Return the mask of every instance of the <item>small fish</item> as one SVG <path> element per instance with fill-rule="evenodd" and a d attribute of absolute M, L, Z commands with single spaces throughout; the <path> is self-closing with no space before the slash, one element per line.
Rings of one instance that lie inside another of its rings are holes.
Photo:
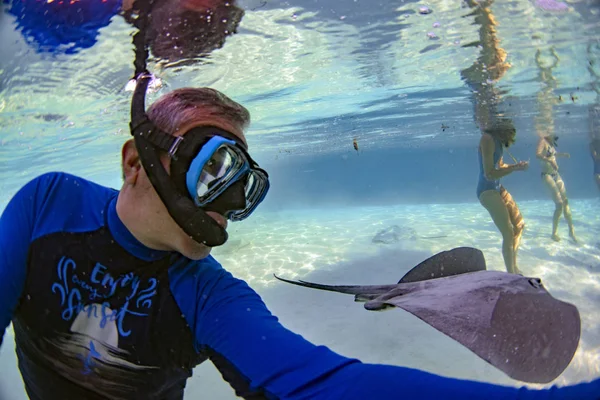
<path fill-rule="evenodd" d="M 353 141 L 353 147 L 356 151 L 358 155 L 359 148 L 358 143 L 356 138 L 354 138 Z"/>
<path fill-rule="evenodd" d="M 40 119 L 42 119 L 47 122 L 53 122 L 63 120 L 67 118 L 67 116 L 65 115 L 48 113 L 50 114 L 40 114 L 35 116 L 35 118 Z"/>
<path fill-rule="evenodd" d="M 579 98 L 573 94 L 570 95 L 570 96 L 573 103 L 575 103 L 575 101 Z"/>
<path fill-rule="evenodd" d="M 441 126 L 442 131 L 445 131 L 445 129 L 449 129 L 449 126 L 444 124 L 443 122 Z"/>
<path fill-rule="evenodd" d="M 562 102 L 563 100 L 561 95 L 559 95 L 558 98 L 559 102 Z"/>

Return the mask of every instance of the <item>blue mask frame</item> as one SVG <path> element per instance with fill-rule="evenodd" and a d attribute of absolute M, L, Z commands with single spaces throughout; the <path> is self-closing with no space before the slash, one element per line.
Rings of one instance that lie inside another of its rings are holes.
<path fill-rule="evenodd" d="M 233 184 L 250 174 L 257 180 L 256 185 L 249 189 L 257 188 L 249 193 L 247 187 L 245 192 L 246 202 L 246 208 L 242 210 L 229 211 L 225 216 L 232 221 L 239 221 L 248 217 L 264 199 L 268 191 L 270 186 L 267 173 L 263 170 L 254 162 L 243 148 L 234 141 L 218 135 L 214 135 L 207 142 L 203 144 L 198 153 L 193 159 L 188 168 L 186 175 L 186 188 L 191 198 L 198 207 L 202 207 L 214 201 L 228 188 Z M 201 177 L 202 171 L 207 163 L 221 147 L 227 147 L 230 151 L 237 159 L 230 170 L 224 177 L 220 178 L 221 182 L 216 184 L 214 190 L 210 191 L 201 200 L 197 193 L 197 187 Z"/>

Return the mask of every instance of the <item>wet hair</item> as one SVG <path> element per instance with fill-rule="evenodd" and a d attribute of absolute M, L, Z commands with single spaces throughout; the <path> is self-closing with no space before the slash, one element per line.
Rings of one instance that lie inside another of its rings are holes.
<path fill-rule="evenodd" d="M 182 126 L 192 123 L 200 117 L 213 116 L 219 117 L 227 120 L 235 126 L 239 126 L 244 131 L 250 123 L 250 114 L 248 110 L 222 93 L 212 88 L 181 88 L 167 93 L 154 102 L 148 109 L 147 114 L 150 120 L 161 130 L 173 134 Z"/>
<path fill-rule="evenodd" d="M 545 137 L 546 141 L 552 145 L 552 146 L 557 147 L 558 145 L 558 143 L 557 142 L 559 137 L 557 135 L 553 135 L 553 134 L 551 135 L 546 135 Z"/>
<path fill-rule="evenodd" d="M 214 50 L 220 48 L 224 45 L 226 37 L 235 33 L 244 14 L 243 10 L 235 5 L 235 0 L 223 1 L 217 0 L 215 5 L 209 9 L 193 10 L 193 1 L 187 0 L 157 0 L 150 15 L 149 29 L 146 38 L 152 53 L 155 57 L 168 63 L 175 63 L 179 65 L 191 63 L 196 59 L 205 57 Z"/>
<path fill-rule="evenodd" d="M 250 123 L 250 114 L 246 108 L 215 89 L 207 88 L 181 88 L 163 95 L 150 106 L 147 111 L 148 118 L 162 131 L 173 134 L 182 126 L 192 123 L 196 120 L 208 116 L 217 116 L 226 119 L 244 131 Z M 165 150 L 158 150 L 161 157 L 166 155 Z M 123 169 L 121 178 L 125 181 L 125 173 Z"/>
<path fill-rule="evenodd" d="M 500 118 L 495 121 L 490 127 L 485 129 L 484 132 L 499 140 L 505 147 L 510 147 L 516 140 L 516 130 L 511 119 L 505 118 Z"/>

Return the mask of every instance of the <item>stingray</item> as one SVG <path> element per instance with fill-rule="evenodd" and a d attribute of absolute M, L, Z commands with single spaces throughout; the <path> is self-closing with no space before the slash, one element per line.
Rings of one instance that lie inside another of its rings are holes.
<path fill-rule="evenodd" d="M 542 284 L 540 279 L 497 271 L 486 271 L 485 258 L 480 250 L 467 246 L 439 253 L 424 261 L 409 271 L 396 285 L 350 285 L 336 286 L 300 281 L 287 280 L 274 275 L 279 280 L 304 287 L 355 295 L 355 301 L 365 302 L 365 309 L 375 311 L 396 307 L 407 311 L 441 332 L 465 346 L 478 356 L 514 379 L 534 383 L 547 383 L 558 377 L 570 363 L 578 346 L 581 330 L 580 317 L 576 306 L 553 298 Z"/>
<path fill-rule="evenodd" d="M 442 238 L 446 237 L 446 235 L 436 236 L 419 236 L 413 228 L 409 227 L 401 227 L 397 225 L 393 225 L 381 230 L 376 233 L 372 240 L 373 243 L 380 243 L 389 244 L 403 240 L 431 239 Z"/>

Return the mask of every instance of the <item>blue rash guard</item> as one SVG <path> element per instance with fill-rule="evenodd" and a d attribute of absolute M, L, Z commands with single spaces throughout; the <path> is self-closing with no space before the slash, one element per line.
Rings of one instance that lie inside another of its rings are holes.
<path fill-rule="evenodd" d="M 109 25 L 112 19 L 121 9 L 122 0 L 3 0 L 3 3 L 8 4 L 8 13 L 16 17 L 15 23 L 17 28 L 28 42 L 34 44 L 37 51 L 55 53 L 63 51 L 67 54 L 75 53 L 82 49 L 91 48 L 96 42 L 100 29 Z"/>
<path fill-rule="evenodd" d="M 369 364 L 341 356 L 323 346 L 316 346 L 283 327 L 249 286 L 229 273 L 211 256 L 195 262 L 175 253 L 151 250 L 136 240 L 119 219 L 115 208 L 118 192 L 65 173 L 48 173 L 29 182 L 9 202 L 0 219 L 0 326 L 3 335 L 8 324 L 13 321 L 19 367 L 30 399 L 182 399 L 187 379 L 196 365 L 210 358 L 239 396 L 254 399 L 547 399 L 600 399 L 600 380 L 569 387 L 536 391 L 447 378 L 409 368 Z"/>

